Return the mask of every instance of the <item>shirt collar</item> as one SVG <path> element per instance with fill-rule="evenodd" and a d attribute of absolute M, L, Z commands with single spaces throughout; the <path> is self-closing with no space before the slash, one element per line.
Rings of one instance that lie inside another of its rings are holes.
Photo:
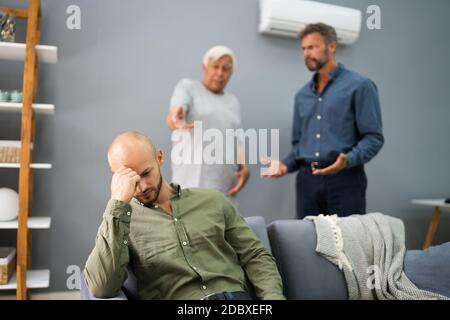
<path fill-rule="evenodd" d="M 330 71 L 329 77 L 330 75 L 330 79 L 336 79 L 342 72 L 345 68 L 343 64 L 342 63 L 338 63 L 337 66 L 336 70 L 335 68 L 331 73 Z"/>
<path fill-rule="evenodd" d="M 330 79 L 328 80 L 332 81 L 336 79 L 342 72 L 345 68 L 343 64 L 342 63 L 338 63 L 336 68 L 331 72 L 329 74 Z M 318 72 L 316 72 L 313 76 L 312 80 L 310 82 L 310 87 L 315 93 L 315 86 L 318 75 Z"/>
<path fill-rule="evenodd" d="M 170 186 L 175 190 L 171 197 L 171 200 L 175 198 L 179 198 L 181 194 L 181 186 L 179 184 L 175 183 L 170 183 Z"/>
<path fill-rule="evenodd" d="M 170 183 L 170 185 L 174 190 L 170 198 L 170 200 L 172 200 L 176 198 L 179 198 L 181 194 L 181 186 L 178 184 L 174 183 Z M 158 207 L 153 204 L 154 203 L 146 205 L 140 202 L 137 198 L 133 198 L 135 202 L 141 205 L 142 206 L 153 209 Z"/>

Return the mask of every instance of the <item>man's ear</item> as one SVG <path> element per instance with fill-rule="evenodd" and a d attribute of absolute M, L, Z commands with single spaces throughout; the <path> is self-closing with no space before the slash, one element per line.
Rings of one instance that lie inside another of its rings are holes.
<path fill-rule="evenodd" d="M 329 45 L 329 50 L 334 54 L 336 53 L 337 49 L 337 43 L 336 41 L 332 41 Z"/>
<path fill-rule="evenodd" d="M 156 158 L 158 162 L 158 163 L 161 167 L 164 163 L 164 155 L 162 150 L 160 149 L 159 148 L 156 152 Z"/>

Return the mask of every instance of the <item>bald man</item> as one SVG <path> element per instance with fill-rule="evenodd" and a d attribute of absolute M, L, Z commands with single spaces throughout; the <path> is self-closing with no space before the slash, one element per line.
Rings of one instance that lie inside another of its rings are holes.
<path fill-rule="evenodd" d="M 108 203 L 96 237 L 95 246 L 86 263 L 84 275 L 88 287 L 97 298 L 116 297 L 127 275 L 126 268 L 130 268 L 137 277 L 140 299 L 250 299 L 249 285 L 253 286 L 257 299 L 284 299 L 281 279 L 273 258 L 223 193 L 208 189 L 181 189 L 179 185 L 167 183 L 161 175 L 160 167 L 164 162 L 162 150 L 156 150 L 150 139 L 138 132 L 126 132 L 115 138 L 108 151 L 108 161 L 113 173 L 111 185 L 111 198 Z"/>

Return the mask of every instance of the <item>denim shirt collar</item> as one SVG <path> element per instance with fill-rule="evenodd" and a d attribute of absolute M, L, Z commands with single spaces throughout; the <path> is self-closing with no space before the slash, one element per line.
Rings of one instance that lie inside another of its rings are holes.
<path fill-rule="evenodd" d="M 331 82 L 335 80 L 342 72 L 345 68 L 343 64 L 342 63 L 338 63 L 336 68 L 331 72 L 329 74 L 329 81 Z M 313 92 L 316 92 L 315 85 L 316 85 L 316 81 L 318 76 L 318 72 L 316 72 L 310 82 L 309 86 Z"/>

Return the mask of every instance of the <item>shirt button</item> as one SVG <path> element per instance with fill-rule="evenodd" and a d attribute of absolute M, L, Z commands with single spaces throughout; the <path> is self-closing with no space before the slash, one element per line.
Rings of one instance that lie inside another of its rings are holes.
<path fill-rule="evenodd" d="M 322 98 L 320 96 L 318 99 L 319 102 L 322 102 Z"/>
<path fill-rule="evenodd" d="M 316 134 L 316 138 L 319 139 L 320 139 L 321 135 L 320 134 Z"/>
<path fill-rule="evenodd" d="M 320 155 L 319 151 L 318 153 L 317 151 L 315 154 L 316 157 L 319 157 Z"/>
<path fill-rule="evenodd" d="M 321 115 L 318 115 L 317 118 L 319 120 L 321 120 Z"/>
<path fill-rule="evenodd" d="M 202 289 L 206 290 L 208 288 L 204 285 L 203 284 Z"/>
<path fill-rule="evenodd" d="M 194 265 L 193 268 L 194 270 L 198 270 L 197 269 Z"/>
<path fill-rule="evenodd" d="M 184 241 L 181 243 L 185 246 L 188 244 L 186 243 L 188 242 Z"/>
<path fill-rule="evenodd" d="M 129 241 L 125 240 L 123 242 L 126 246 L 128 242 Z"/>
<path fill-rule="evenodd" d="M 126 213 L 128 217 L 129 216 L 132 214 L 129 212 Z"/>
<path fill-rule="evenodd" d="M 176 218 L 174 218 L 174 221 L 177 222 L 179 220 Z"/>

